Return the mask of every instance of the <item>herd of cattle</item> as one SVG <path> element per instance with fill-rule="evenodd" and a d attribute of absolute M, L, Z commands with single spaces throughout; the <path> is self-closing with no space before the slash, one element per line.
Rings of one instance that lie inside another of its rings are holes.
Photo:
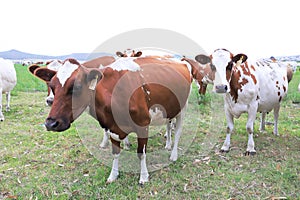
<path fill-rule="evenodd" d="M 148 172 L 146 164 L 146 152 L 149 125 L 166 124 L 167 133 L 166 148 L 171 149 L 172 144 L 171 135 L 173 122 L 175 129 L 175 136 L 173 148 L 171 152 L 170 160 L 175 161 L 178 157 L 177 153 L 178 143 L 181 135 L 184 117 L 193 79 L 198 85 L 200 94 L 205 95 L 207 84 L 212 84 L 215 92 L 224 94 L 224 104 L 227 123 L 227 134 L 221 151 L 228 152 L 230 148 L 230 137 L 234 127 L 234 118 L 238 118 L 243 113 L 248 113 L 246 128 L 248 139 L 246 154 L 256 154 L 253 136 L 253 127 L 257 112 L 261 113 L 260 131 L 265 129 L 265 117 L 268 112 L 274 110 L 274 134 L 278 135 L 278 119 L 280 104 L 288 91 L 288 83 L 292 78 L 293 70 L 285 64 L 272 59 L 262 59 L 251 62 L 247 60 L 247 55 L 243 54 L 235 55 L 225 49 L 217 49 L 210 56 L 204 55 L 196 55 L 195 60 L 184 57 L 180 59 L 171 56 L 151 55 L 141 51 L 127 50 L 123 52 L 117 52 L 115 56 L 106 56 L 80 63 L 74 59 L 68 59 L 63 62 L 59 61 L 47 62 L 46 67 L 35 64 L 29 66 L 29 70 L 32 74 L 46 82 L 48 89 L 48 95 L 45 101 L 51 108 L 48 116 L 45 121 L 45 126 L 48 131 L 64 131 L 88 108 L 91 115 L 96 119 L 105 131 L 101 147 L 107 146 L 109 137 L 112 143 L 113 165 L 107 183 L 116 180 L 119 174 L 118 167 L 118 160 L 121 149 L 120 142 L 125 140 L 125 147 L 129 145 L 127 135 L 132 132 L 136 132 L 138 145 L 137 150 L 141 168 L 139 183 L 142 184 L 148 181 Z M 0 58 L 0 92 L 6 93 L 7 103 L 6 110 L 9 110 L 10 92 L 16 84 L 16 73 L 12 62 Z M 0 121 L 4 120 L 2 109 L 2 95 L 0 95 Z"/>

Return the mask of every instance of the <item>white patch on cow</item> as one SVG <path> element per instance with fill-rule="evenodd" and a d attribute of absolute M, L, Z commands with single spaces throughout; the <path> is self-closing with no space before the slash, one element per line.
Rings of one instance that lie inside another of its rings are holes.
<path fill-rule="evenodd" d="M 115 62 L 108 66 L 109 67 L 113 69 L 118 71 L 125 70 L 134 71 L 132 72 L 140 71 L 141 69 L 139 65 L 135 62 L 133 61 L 137 58 L 133 57 L 121 57 L 123 58 L 118 58 Z"/>
<path fill-rule="evenodd" d="M 96 76 L 96 78 L 91 81 L 89 88 L 91 90 L 95 90 L 97 83 L 98 76 Z"/>
<path fill-rule="evenodd" d="M 148 172 L 146 164 L 146 147 L 144 144 L 143 153 L 144 154 L 142 154 L 140 163 L 141 167 L 140 177 L 139 184 L 145 184 L 143 183 L 148 182 L 149 173 Z"/>
<path fill-rule="evenodd" d="M 113 162 L 111 172 L 107 180 L 107 183 L 110 183 L 114 181 L 118 178 L 119 173 L 118 168 L 118 163 L 120 154 L 116 154 L 112 156 L 114 157 Z"/>
<path fill-rule="evenodd" d="M 226 78 L 226 68 L 230 60 L 231 60 L 229 52 L 224 50 L 216 50 L 212 55 L 212 62 L 216 68 L 216 72 L 215 77 L 213 91 L 216 91 L 216 87 L 220 85 L 226 85 L 228 89 L 227 92 L 230 92 L 229 87 L 230 89 L 229 84 Z"/>
<path fill-rule="evenodd" d="M 118 137 L 120 136 L 114 133 L 109 130 L 107 132 L 110 136 L 110 137 L 116 141 L 120 142 L 122 140 Z"/>
<path fill-rule="evenodd" d="M 151 118 L 151 123 L 149 124 L 154 125 L 161 125 L 166 124 L 167 120 L 168 119 L 164 118 L 163 113 L 164 113 L 159 107 L 155 107 L 155 105 L 153 108 L 149 109 L 149 113 Z"/>
<path fill-rule="evenodd" d="M 58 71 L 58 69 L 62 66 L 62 62 L 61 64 L 58 60 L 55 60 L 53 61 L 47 65 L 47 68 L 51 70 Z"/>
<path fill-rule="evenodd" d="M 62 86 L 63 87 L 65 83 L 70 77 L 74 71 L 78 68 L 78 65 L 70 63 L 69 61 L 66 61 L 63 66 L 60 67 L 57 73 L 57 77 Z"/>

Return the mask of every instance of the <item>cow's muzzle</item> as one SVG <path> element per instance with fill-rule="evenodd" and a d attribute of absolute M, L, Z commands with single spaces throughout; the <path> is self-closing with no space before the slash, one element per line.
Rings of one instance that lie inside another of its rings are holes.
<path fill-rule="evenodd" d="M 65 123 L 63 120 L 59 120 L 49 117 L 48 117 L 45 122 L 45 126 L 48 132 L 49 131 L 56 131 L 58 132 L 63 131 L 69 128 L 70 126 L 70 124 L 69 123 Z"/>
<path fill-rule="evenodd" d="M 216 93 L 224 93 L 229 92 L 228 87 L 227 85 L 216 85 L 215 88 Z"/>

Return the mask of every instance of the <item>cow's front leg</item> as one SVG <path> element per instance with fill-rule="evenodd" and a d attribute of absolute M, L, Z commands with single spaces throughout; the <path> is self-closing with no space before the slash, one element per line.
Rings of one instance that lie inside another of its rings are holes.
<path fill-rule="evenodd" d="M 141 171 L 140 172 L 140 177 L 139 184 L 143 185 L 144 183 L 148 182 L 149 175 L 146 164 L 146 152 L 147 142 L 148 138 L 146 136 L 144 137 L 139 137 L 138 140 L 138 144 L 137 153 L 140 160 Z"/>
<path fill-rule="evenodd" d="M 111 172 L 107 180 L 107 183 L 110 183 L 114 181 L 118 178 L 119 173 L 118 166 L 120 151 L 121 147 L 120 149 L 120 141 L 117 141 L 111 138 L 112 146 L 113 162 Z"/>
<path fill-rule="evenodd" d="M 227 127 L 226 138 L 224 142 L 222 147 L 221 148 L 221 152 L 229 152 L 230 146 L 230 144 L 231 134 L 234 128 L 234 121 L 233 116 L 227 109 L 226 113 Z"/>

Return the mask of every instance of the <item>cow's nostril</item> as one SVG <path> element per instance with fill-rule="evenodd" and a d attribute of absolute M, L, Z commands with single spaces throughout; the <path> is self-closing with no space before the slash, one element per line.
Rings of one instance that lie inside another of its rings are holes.
<path fill-rule="evenodd" d="M 226 92 L 228 88 L 227 85 L 225 85 L 224 89 Z"/>
<path fill-rule="evenodd" d="M 52 106 L 53 102 L 53 100 L 47 99 L 46 102 L 48 106 Z"/>
<path fill-rule="evenodd" d="M 47 118 L 45 124 L 45 125 L 48 131 L 49 130 L 53 130 L 58 127 L 60 123 L 58 123 L 60 122 L 56 120 L 51 118 Z"/>

